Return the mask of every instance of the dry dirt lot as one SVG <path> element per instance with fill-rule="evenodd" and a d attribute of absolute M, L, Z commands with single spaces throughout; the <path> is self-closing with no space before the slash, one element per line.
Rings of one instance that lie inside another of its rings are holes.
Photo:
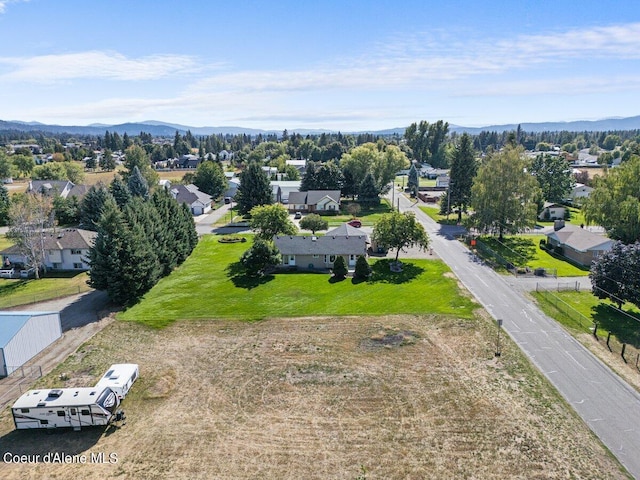
<path fill-rule="evenodd" d="M 520 478 L 532 479 L 575 478 L 628 478 L 597 439 L 507 339 L 500 358 L 494 358 L 495 327 L 486 319 L 466 320 L 445 317 L 399 316 L 394 317 L 277 319 L 251 323 L 221 321 L 178 322 L 160 332 L 133 323 L 113 322 L 84 345 L 48 377 L 41 379 L 40 387 L 92 385 L 112 362 L 139 362 L 142 376 L 123 403 L 128 419 L 124 427 L 53 433 L 14 431 L 8 408 L 0 415 L 0 453 L 42 455 L 52 452 L 117 455 L 117 462 L 109 464 L 0 464 L 1 479 L 45 478 L 122 479 L 166 478 L 365 479 Z M 70 380 L 59 381 L 61 372 Z"/>

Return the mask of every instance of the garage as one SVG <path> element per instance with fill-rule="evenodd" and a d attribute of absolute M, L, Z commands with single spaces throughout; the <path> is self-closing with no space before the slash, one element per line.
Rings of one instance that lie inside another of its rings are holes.
<path fill-rule="evenodd" d="M 19 312 L 8 312 L 0 312 L 0 377 L 6 377 L 16 370 L 56 340 L 62 336 L 62 331 L 60 317 L 58 312 L 31 312 L 27 311 Z"/>

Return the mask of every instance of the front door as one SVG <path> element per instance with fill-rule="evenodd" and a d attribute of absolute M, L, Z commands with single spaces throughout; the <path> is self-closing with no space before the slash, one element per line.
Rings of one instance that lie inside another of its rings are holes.
<path fill-rule="evenodd" d="M 295 255 L 289 255 L 289 260 L 288 265 L 291 266 L 295 266 Z"/>

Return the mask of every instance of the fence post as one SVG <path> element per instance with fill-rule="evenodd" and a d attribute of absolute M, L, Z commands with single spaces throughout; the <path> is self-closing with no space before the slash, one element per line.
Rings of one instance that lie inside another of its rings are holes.
<path fill-rule="evenodd" d="M 598 336 L 597 338 L 597 333 L 598 323 L 596 322 L 594 322 L 593 333 L 593 335 L 597 340 Z"/>
<path fill-rule="evenodd" d="M 623 343 L 622 345 L 621 356 L 623 360 L 626 364 L 625 353 L 626 347 L 626 343 Z"/>
<path fill-rule="evenodd" d="M 636 368 L 638 368 L 638 364 L 640 359 L 640 353 L 637 354 L 636 364 Z"/>
<path fill-rule="evenodd" d="M 611 351 L 611 348 L 609 344 L 611 335 L 611 332 L 608 332 L 606 344 L 610 351 Z"/>

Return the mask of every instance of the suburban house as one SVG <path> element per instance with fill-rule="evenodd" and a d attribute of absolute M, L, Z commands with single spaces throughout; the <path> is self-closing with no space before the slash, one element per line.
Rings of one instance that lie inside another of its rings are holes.
<path fill-rule="evenodd" d="M 198 156 L 191 154 L 184 154 L 179 159 L 180 167 L 186 169 L 196 169 L 201 162 L 201 160 Z"/>
<path fill-rule="evenodd" d="M 285 161 L 285 164 L 293 166 L 298 171 L 300 175 L 304 174 L 306 170 L 306 166 L 307 160 L 303 159 L 290 159 Z"/>
<path fill-rule="evenodd" d="M 341 194 L 340 190 L 312 190 L 304 192 L 294 192 L 289 195 L 288 207 L 290 211 L 326 212 L 337 212 L 340 207 L 340 198 Z"/>
<path fill-rule="evenodd" d="M 298 180 L 294 181 L 289 181 L 277 180 L 275 181 L 271 181 L 270 183 L 272 190 L 272 194 L 274 202 L 285 204 L 289 202 L 290 193 L 299 192 L 299 191 L 302 182 Z"/>
<path fill-rule="evenodd" d="M 556 220 L 553 231 L 546 234 L 549 246 L 553 248 L 560 247 L 564 256 L 583 266 L 590 266 L 593 260 L 597 259 L 600 255 L 608 251 L 612 248 L 614 241 L 602 235 L 597 234 L 583 228 L 573 225 L 565 225 L 564 220 Z"/>
<path fill-rule="evenodd" d="M 593 190 L 593 188 L 589 186 L 585 185 L 581 183 L 576 183 L 571 192 L 569 196 L 571 200 L 580 200 L 589 197 L 589 196 Z"/>
<path fill-rule="evenodd" d="M 27 193 L 39 193 L 46 196 L 57 195 L 63 198 L 70 198 L 74 196 L 80 199 L 84 197 L 89 190 L 89 186 L 85 185 L 77 185 L 67 180 L 62 181 L 46 180 L 31 180 L 27 188 Z"/>
<path fill-rule="evenodd" d="M 171 186 L 170 192 L 175 199 L 180 203 L 188 204 L 187 205 L 193 215 L 201 215 L 210 212 L 212 207 L 212 197 L 206 193 L 202 192 L 194 184 L 184 185 L 178 184 Z"/>
<path fill-rule="evenodd" d="M 58 270 L 78 270 L 85 271 L 90 269 L 88 262 L 89 250 L 93 245 L 97 233 L 92 231 L 71 228 L 48 233 L 44 238 L 44 264 L 47 269 Z M 15 266 L 22 266 L 26 265 L 26 259 L 21 255 L 16 246 L 12 246 L 0 251 L 4 267 Z"/>
<path fill-rule="evenodd" d="M 366 255 L 369 242 L 368 236 L 358 229 L 344 223 L 342 226 L 328 232 L 323 236 L 308 235 L 304 236 L 274 236 L 274 242 L 282 257 L 282 266 L 316 270 L 324 270 L 332 268 L 337 255 L 344 257 L 349 268 L 354 269 L 358 255 Z"/>
<path fill-rule="evenodd" d="M 240 184 L 240 179 L 236 176 L 230 177 L 226 174 L 230 172 L 225 172 L 225 176 L 227 176 L 227 189 L 225 193 L 224 192 L 224 197 L 227 197 L 234 198 Z"/>
<path fill-rule="evenodd" d="M 450 178 L 448 174 L 443 174 L 445 175 L 439 175 L 436 179 L 436 187 L 443 188 L 449 188 Z"/>
<path fill-rule="evenodd" d="M 555 203 L 549 202 L 544 202 L 543 208 L 541 212 L 537 217 L 541 220 L 561 220 L 565 218 L 566 209 L 563 205 Z"/>

